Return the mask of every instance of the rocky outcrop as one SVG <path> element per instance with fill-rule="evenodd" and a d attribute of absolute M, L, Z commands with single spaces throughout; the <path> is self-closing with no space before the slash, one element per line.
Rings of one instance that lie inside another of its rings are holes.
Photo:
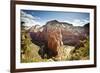
<path fill-rule="evenodd" d="M 67 45 L 63 46 L 65 45 L 61 46 L 59 50 L 58 51 L 58 56 L 57 54 L 56 58 L 53 59 L 59 61 L 71 60 L 73 51 L 75 50 L 75 47 L 73 46 L 69 46 Z"/>
<path fill-rule="evenodd" d="M 58 54 L 58 50 L 61 48 L 59 47 L 63 45 L 62 38 L 61 30 L 57 28 L 57 29 L 48 30 L 47 34 L 48 32 L 47 37 L 47 44 L 48 42 L 47 46 L 48 44 L 48 49 L 49 49 L 53 52 L 53 56 L 59 55 Z"/>

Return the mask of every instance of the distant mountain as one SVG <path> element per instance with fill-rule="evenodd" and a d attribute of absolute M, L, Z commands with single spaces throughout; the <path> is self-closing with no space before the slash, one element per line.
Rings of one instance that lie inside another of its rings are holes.
<path fill-rule="evenodd" d="M 46 27 L 51 28 L 49 27 L 53 28 L 58 27 L 56 28 L 60 28 L 64 29 L 62 28 L 73 26 L 72 24 L 64 22 L 60 22 L 56 20 L 51 20 L 53 21 L 49 21 L 46 23 L 47 24 L 42 27 Z"/>
<path fill-rule="evenodd" d="M 48 41 L 47 34 L 49 34 L 49 31 L 56 30 L 60 29 L 62 34 L 62 40 L 64 44 L 70 45 L 74 45 L 75 46 L 80 44 L 80 40 L 84 40 L 88 37 L 86 36 L 89 36 L 89 23 L 88 23 L 83 26 L 73 26 L 72 24 L 64 22 L 60 22 L 56 20 L 51 20 L 53 21 L 48 21 L 48 22 L 40 28 L 42 28 L 41 32 L 39 28 L 37 29 L 38 28 L 35 29 L 34 27 L 30 28 L 30 35 L 33 41 L 36 41 L 41 43 L 42 44 L 48 43 L 46 42 Z M 32 31 L 34 30 L 37 30 L 37 32 Z"/>

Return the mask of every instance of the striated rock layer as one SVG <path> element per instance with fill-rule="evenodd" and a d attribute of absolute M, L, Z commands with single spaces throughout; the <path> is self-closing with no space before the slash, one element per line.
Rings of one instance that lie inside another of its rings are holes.
<path fill-rule="evenodd" d="M 58 22 L 57 20 L 53 20 L 48 22 L 47 23 L 47 24 L 41 27 L 36 28 L 36 26 L 35 26 L 31 28 L 30 28 L 29 32 L 32 39 L 32 43 L 33 42 L 38 45 L 43 47 L 42 53 L 43 52 L 49 54 L 50 52 L 49 53 L 47 52 L 48 50 L 51 51 L 51 52 L 53 56 L 57 56 L 59 52 L 59 49 L 61 49 L 60 47 L 64 45 L 74 46 L 77 47 L 84 46 L 82 42 L 79 41 L 84 40 L 88 37 L 86 36 L 89 36 L 89 23 L 84 26 L 74 26 L 71 24 L 63 22 Z M 43 46 L 44 44 L 44 48 Z"/>

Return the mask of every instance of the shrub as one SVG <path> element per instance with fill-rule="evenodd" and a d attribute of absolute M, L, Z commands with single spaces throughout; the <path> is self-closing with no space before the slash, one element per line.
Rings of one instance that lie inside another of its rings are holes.
<path fill-rule="evenodd" d="M 85 59 L 89 59 L 89 38 L 87 36 L 87 39 L 79 42 L 84 42 L 84 47 L 76 48 L 73 54 L 72 55 L 71 60 L 78 60 Z"/>

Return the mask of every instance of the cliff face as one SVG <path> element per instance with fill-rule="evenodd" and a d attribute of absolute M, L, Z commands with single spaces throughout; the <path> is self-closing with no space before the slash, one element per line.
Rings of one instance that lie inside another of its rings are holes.
<path fill-rule="evenodd" d="M 84 27 L 80 26 L 74 26 L 71 24 L 63 22 L 60 22 L 56 20 L 51 20 L 53 21 L 46 22 L 48 23 L 44 25 L 44 26 L 36 28 L 36 26 L 32 28 L 31 27 L 29 32 L 33 42 L 38 45 L 40 46 L 45 45 L 51 52 L 52 50 L 53 55 L 57 55 L 58 53 L 58 51 L 59 47 L 63 45 L 63 44 L 66 45 L 73 46 L 77 47 L 78 45 L 78 47 L 83 46 L 79 44 L 83 44 L 79 41 L 84 40 L 88 37 L 86 36 L 89 36 L 89 23 L 83 26 Z"/>
<path fill-rule="evenodd" d="M 49 32 L 54 30 L 58 31 L 59 28 L 61 30 L 62 40 L 64 43 L 65 44 L 74 45 L 74 43 L 78 42 L 80 40 L 84 40 L 86 37 L 87 36 L 89 35 L 89 23 L 82 27 L 78 26 L 74 26 L 71 24 L 63 22 L 59 22 L 56 20 L 51 21 L 47 22 L 47 24 L 43 26 L 39 29 L 40 28 L 34 29 L 36 28 L 32 28 L 30 29 L 35 31 L 30 31 L 30 34 L 33 40 L 36 40 L 41 42 L 42 44 L 42 40 L 44 42 L 45 41 L 46 43 L 47 39 L 47 35 L 49 34 Z"/>

